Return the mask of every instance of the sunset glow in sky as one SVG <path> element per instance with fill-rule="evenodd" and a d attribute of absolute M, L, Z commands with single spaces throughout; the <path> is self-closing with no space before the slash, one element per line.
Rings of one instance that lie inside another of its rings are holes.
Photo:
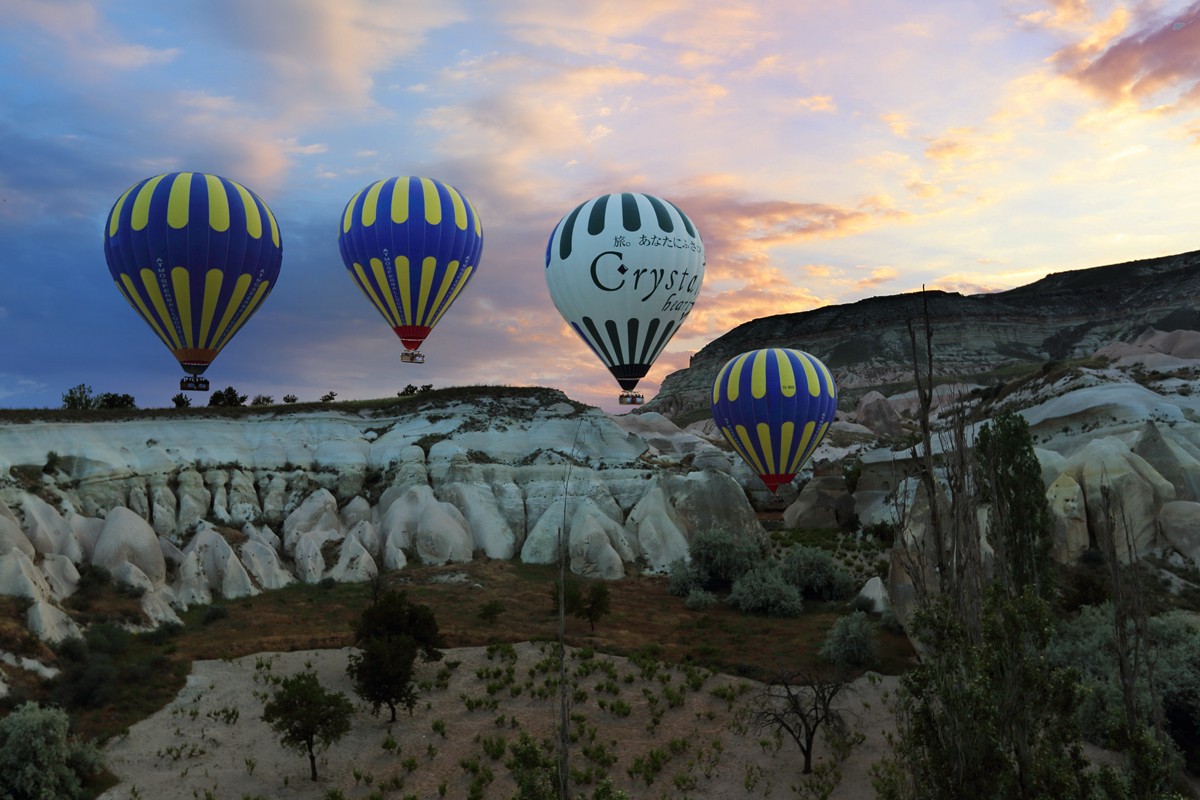
<path fill-rule="evenodd" d="M 265 304 L 207 371 L 213 387 L 312 400 L 332 389 L 342 399 L 391 396 L 409 383 L 544 385 L 616 412 L 616 382 L 562 320 L 549 298 L 543 274 L 546 242 L 560 217 L 584 200 L 606 192 L 639 191 L 670 199 L 694 220 L 707 246 L 707 277 L 693 312 L 641 385 L 647 396 L 707 342 L 750 319 L 928 287 L 970 293 L 1007 289 L 1061 271 L 1200 249 L 1200 1 L 948 0 L 908 3 L 857 0 L 613 0 L 602 1 L 222 0 L 117 3 L 80 0 L 0 0 L 0 407 L 55 407 L 71 385 L 134 394 L 141 407 L 168 406 L 182 373 L 173 358 L 114 288 L 102 253 L 103 222 L 119 194 L 146 176 L 181 170 L 212 172 L 245 184 L 269 205 L 280 224 L 284 256 L 278 284 Z M 350 197 L 369 182 L 395 175 L 425 175 L 456 186 L 473 202 L 484 224 L 484 245 L 479 272 L 423 346 L 427 364 L 400 364 L 401 344 L 347 276 L 336 245 L 339 216 Z"/>

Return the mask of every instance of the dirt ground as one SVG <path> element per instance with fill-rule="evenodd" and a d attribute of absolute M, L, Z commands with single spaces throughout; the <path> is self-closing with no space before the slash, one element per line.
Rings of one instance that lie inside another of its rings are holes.
<path fill-rule="evenodd" d="M 561 709 L 551 682 L 558 674 L 553 643 L 523 643 L 511 646 L 450 648 L 442 661 L 421 665 L 419 679 L 428 683 L 411 717 L 402 712 L 394 725 L 359 704 L 351 733 L 318 756 L 319 781 L 310 781 L 307 756 L 283 747 L 261 717 L 265 674 L 284 676 L 312 668 L 326 688 L 344 692 L 357 702 L 345 673 L 349 650 L 314 650 L 195 662 L 186 686 L 167 707 L 110 742 L 106 750 L 108 765 L 121 781 L 102 795 L 102 800 L 133 800 L 295 798 L 455 798 L 476 797 L 509 799 L 516 788 L 498 741 L 515 742 L 523 729 L 539 740 L 551 737 Z M 771 733 L 738 723 L 738 713 L 761 686 L 749 680 L 568 648 L 567 672 L 572 698 L 570 710 L 572 793 L 589 795 L 604 772 L 633 798 L 713 798 L 794 797 L 802 780 L 800 751 L 789 737 L 777 742 Z M 885 676 L 874 682 L 862 677 L 838 697 L 850 726 L 864 737 L 840 766 L 842 775 L 831 799 L 872 798 L 869 769 L 887 750 L 883 732 L 892 726 L 883 698 L 899 679 Z M 831 762 L 829 746 L 818 739 L 817 763 Z"/>

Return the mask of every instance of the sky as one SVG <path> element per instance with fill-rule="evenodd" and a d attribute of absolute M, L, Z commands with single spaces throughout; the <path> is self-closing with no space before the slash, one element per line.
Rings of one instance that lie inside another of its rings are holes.
<path fill-rule="evenodd" d="M 560 218 L 580 203 L 606 192 L 640 191 L 671 200 L 694 221 L 706 245 L 707 273 L 694 310 L 639 387 L 649 397 L 702 346 L 748 320 L 930 287 L 969 294 L 1012 288 L 1058 272 L 1200 249 L 1200 2 L 1048 0 L 595 0 L 586 4 L 546 0 L 153 0 L 0 0 L 0 408 L 54 408 L 72 386 L 134 395 L 140 407 L 169 407 L 183 371 L 114 286 L 103 255 L 103 224 L 117 197 L 142 178 L 173 171 L 211 172 L 241 183 L 259 195 L 278 218 L 284 259 L 275 290 L 206 372 L 214 389 L 231 385 L 252 396 L 355 399 L 393 396 L 407 385 L 545 385 L 617 413 L 617 383 L 557 314 L 544 280 L 546 242 Z M 394 175 L 422 175 L 454 185 L 475 205 L 484 225 L 483 253 L 476 275 L 423 345 L 425 365 L 400 364 L 401 344 L 350 279 L 340 258 L 336 231 L 345 203 L 366 184 Z"/>

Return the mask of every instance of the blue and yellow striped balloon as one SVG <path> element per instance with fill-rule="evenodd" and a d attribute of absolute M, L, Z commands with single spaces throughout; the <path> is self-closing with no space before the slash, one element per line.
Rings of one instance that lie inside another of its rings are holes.
<path fill-rule="evenodd" d="M 416 350 L 471 279 L 479 263 L 483 239 L 480 218 L 471 204 L 457 189 L 433 179 L 417 177 L 394 177 L 372 183 L 353 196 L 344 209 L 339 236 L 341 256 L 352 279 L 409 350 Z"/>
<path fill-rule="evenodd" d="M 837 404 L 837 389 L 831 373 L 821 361 L 806 352 L 782 348 L 767 348 L 744 353 L 730 360 L 718 373 L 713 385 L 712 410 L 714 421 L 732 447 L 762 479 L 773 493 L 781 485 L 791 482 L 816 449 L 834 418 Z"/>
<path fill-rule="evenodd" d="M 278 222 L 261 199 L 238 183 L 212 174 L 184 172 L 160 175 L 139 182 L 122 194 L 109 213 L 104 236 L 104 253 L 117 289 L 155 332 L 189 374 L 200 375 L 263 302 L 275 284 L 283 257 Z"/>

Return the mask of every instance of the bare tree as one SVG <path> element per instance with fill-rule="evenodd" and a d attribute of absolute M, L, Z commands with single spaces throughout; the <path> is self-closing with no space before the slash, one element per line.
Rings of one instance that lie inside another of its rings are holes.
<path fill-rule="evenodd" d="M 842 677 L 832 678 L 815 673 L 798 672 L 780 676 L 767 683 L 750 706 L 750 719 L 760 730 L 767 729 L 790 736 L 803 754 L 803 774 L 812 774 L 812 760 L 817 732 L 823 725 L 845 726 L 840 714 L 833 706 L 834 699 L 849 685 Z"/>

